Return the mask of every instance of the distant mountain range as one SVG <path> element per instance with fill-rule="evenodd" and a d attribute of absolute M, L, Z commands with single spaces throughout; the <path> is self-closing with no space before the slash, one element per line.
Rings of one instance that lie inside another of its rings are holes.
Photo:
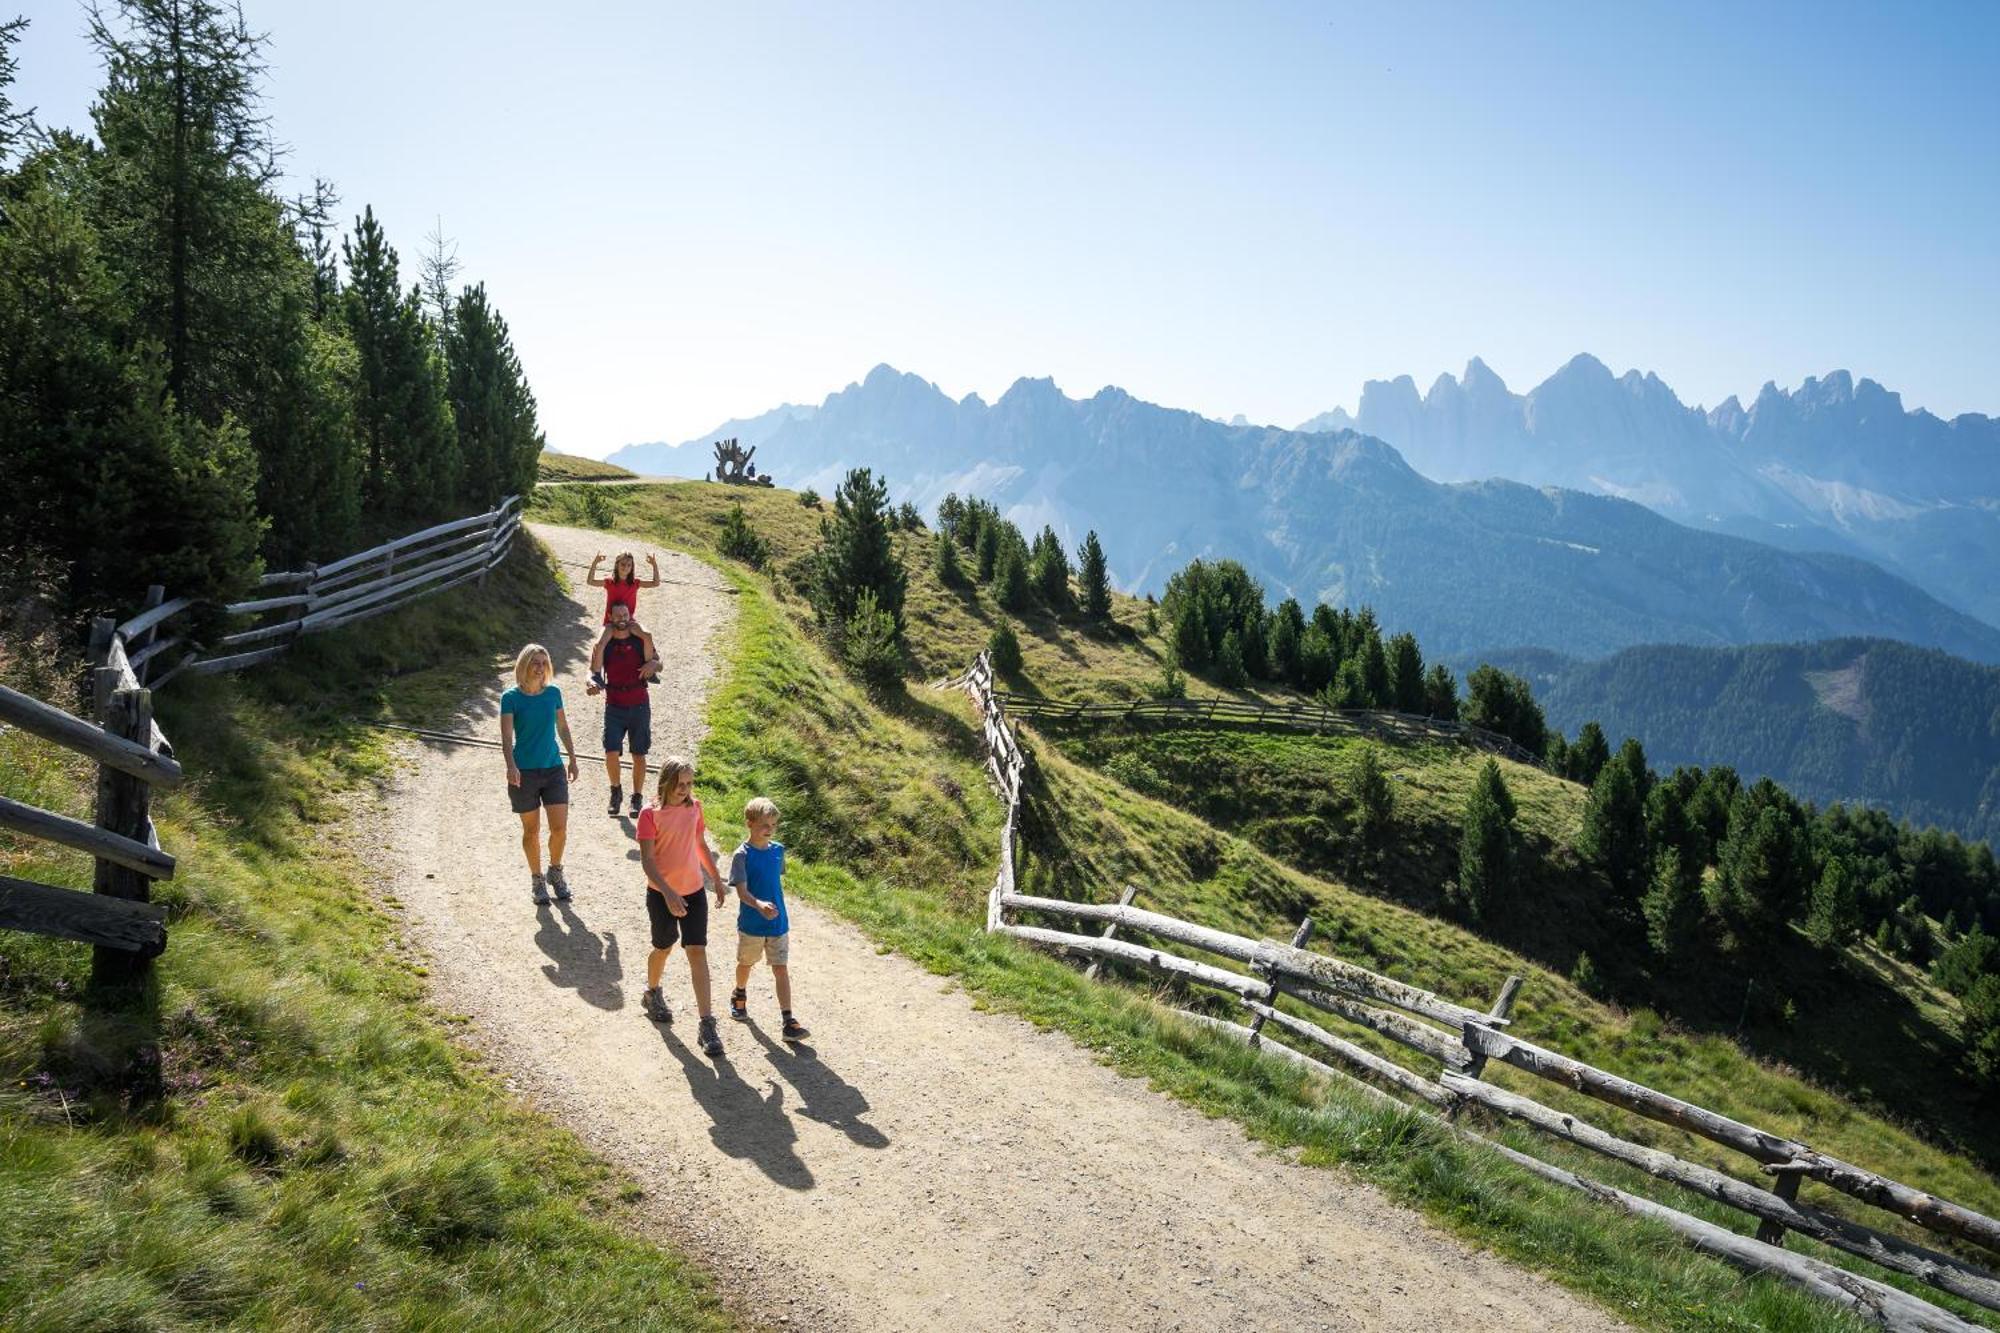
<path fill-rule="evenodd" d="M 814 408 L 787 407 L 727 424 L 683 446 L 643 445 L 620 450 L 610 460 L 642 473 L 701 475 L 709 468 L 708 442 L 730 434 L 760 449 L 755 463 L 785 485 L 830 491 L 848 467 L 867 466 L 888 478 L 895 496 L 930 511 L 948 490 L 989 498 L 1026 531 L 1050 525 L 1072 546 L 1091 527 L 1100 533 L 1121 587 L 1156 592 L 1171 572 L 1196 555 L 1240 559 L 1275 595 L 1375 606 L 1387 626 L 1415 631 L 1431 654 L 1452 656 L 1514 646 L 1541 646 L 1590 657 L 1645 643 L 1737 644 L 1861 635 L 1893 637 L 1984 661 L 2000 661 L 2000 632 L 1865 561 L 1827 552 L 1791 551 L 1669 521 L 1640 504 L 1605 495 L 1495 481 L 1445 485 L 1422 477 L 1388 443 L 1350 430 L 1312 433 L 1225 423 L 1143 402 L 1113 387 L 1074 401 L 1045 379 L 1021 379 L 992 405 L 973 394 L 956 401 L 916 376 L 882 366 Z"/>
<path fill-rule="evenodd" d="M 1529 678 L 1551 722 L 1572 735 L 1585 721 L 1598 720 L 1615 747 L 1625 735 L 1639 736 L 1654 767 L 1664 770 L 1680 763 L 1730 763 L 1748 780 L 1768 775 L 1804 798 L 1879 806 L 1920 826 L 1934 823 L 1973 839 L 2000 840 L 2000 670 L 1899 643 L 1850 639 L 1810 644 L 1707 649 L 1673 646 L 1638 647 L 1592 662 L 1544 652 L 1503 655 L 1498 663 Z"/>
<path fill-rule="evenodd" d="M 2000 619 L 2000 419 L 1972 413 L 1945 421 L 1923 410 L 1906 411 L 1898 394 L 1841 370 L 1807 380 L 1794 392 L 1767 383 L 1747 409 L 1733 396 L 1709 411 L 1686 405 L 1657 376 L 1630 371 L 1617 377 L 1597 359 L 1583 354 L 1526 394 L 1515 394 L 1476 357 L 1459 378 L 1443 374 L 1423 393 L 1409 376 L 1367 382 L 1354 415 L 1338 408 L 1300 425 L 1302 431 L 1358 430 L 1394 444 L 1418 471 L 1443 482 L 1500 476 L 1535 485 L 1555 485 L 1630 498 L 1680 521 L 1795 549 L 1839 551 L 1877 561 L 1955 606 L 1995 623 Z"/>

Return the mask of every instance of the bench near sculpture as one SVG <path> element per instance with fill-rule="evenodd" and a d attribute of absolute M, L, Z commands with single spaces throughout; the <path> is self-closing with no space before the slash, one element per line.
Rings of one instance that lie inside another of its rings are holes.
<path fill-rule="evenodd" d="M 715 478 L 724 483 L 742 485 L 774 486 L 774 482 L 769 474 L 757 474 L 750 466 L 757 446 L 744 450 L 735 437 L 724 441 L 718 441 L 714 446 L 716 461 Z"/>

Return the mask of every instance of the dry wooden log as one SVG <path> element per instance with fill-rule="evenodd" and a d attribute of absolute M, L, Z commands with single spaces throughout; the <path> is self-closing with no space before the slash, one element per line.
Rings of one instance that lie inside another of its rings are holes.
<path fill-rule="evenodd" d="M 1442 1086 L 1373 1053 L 1312 1023 L 1247 997 L 1242 1003 L 1256 1016 L 1295 1036 L 1311 1041 L 1371 1075 L 1440 1107 L 1450 1107 L 1456 1099 Z M 1246 1027 L 1243 1032 L 1255 1034 Z"/>
<path fill-rule="evenodd" d="M 116 627 L 118 635 L 128 641 L 193 605 L 195 600 L 190 597 L 181 597 L 147 609 Z"/>
<path fill-rule="evenodd" d="M 1298 1000 L 1347 1020 L 1438 1061 L 1449 1069 L 1464 1067 L 1469 1058 L 1463 1046 L 1446 1033 L 1398 1013 L 1378 1008 L 1314 987 L 1280 981 L 1280 990 Z"/>
<path fill-rule="evenodd" d="M 1251 965 L 1259 972 L 1366 996 L 1460 1029 L 1468 1022 L 1496 1022 L 1482 1013 L 1445 1000 L 1428 991 L 1402 983 L 1332 957 L 1296 949 L 1271 941 L 1261 941 Z"/>
<path fill-rule="evenodd" d="M 101 727 L 13 689 L 0 686 L 0 718 L 30 733 L 150 783 L 172 786 L 184 781 L 183 769 L 171 756 L 158 754 L 148 747 L 105 732 Z"/>
<path fill-rule="evenodd" d="M 306 627 L 345 615 L 363 606 L 394 598 L 421 585 L 467 568 L 483 564 L 487 558 L 484 546 L 456 552 L 397 573 L 378 583 L 357 584 L 330 594 L 314 593 L 306 615 L 299 623 Z"/>
<path fill-rule="evenodd" d="M 1139 890 L 1135 885 L 1128 884 L 1122 891 L 1117 904 L 1122 907 L 1130 905 Z M 1093 959 L 1086 969 L 1084 975 L 1087 980 L 1095 980 L 1100 973 L 1103 959 Z M 1106 925 L 1101 934 L 1102 939 L 1112 939 L 1118 927 L 1115 921 Z"/>
<path fill-rule="evenodd" d="M 259 614 L 273 610 L 288 608 L 307 604 L 311 599 L 310 594 L 292 594 L 282 596 L 231 603 L 224 607 L 224 611 L 231 616 L 238 616 Z"/>
<path fill-rule="evenodd" d="M 1772 1247 L 1657 1203 L 1589 1179 L 1494 1142 L 1467 1135 L 1513 1163 L 1547 1180 L 1570 1187 L 1628 1212 L 1663 1223 L 1698 1248 L 1748 1271 L 1777 1275 L 1894 1333 L 1977 1333 L 1978 1326 L 1908 1293 L 1811 1258 Z"/>
<path fill-rule="evenodd" d="M 1017 910 L 1027 910 L 1108 923 L 1233 959 L 1248 964 L 1257 957 L 1258 943 L 1243 937 L 1181 921 L 1175 918 L 1125 905 L 1079 903 L 1015 894 L 1003 899 L 1003 906 Z M 1263 993 L 1264 983 L 1256 983 L 1256 993 Z"/>
<path fill-rule="evenodd" d="M 1799 1204 L 1716 1170 L 1617 1137 L 1581 1119 L 1466 1076 L 1446 1072 L 1440 1080 L 1443 1086 L 1461 1097 L 1534 1126 L 1557 1137 L 1759 1218 L 1766 1225 L 1795 1231 L 1990 1308 L 2000 1310 L 2000 1280 L 1963 1260 L 1897 1238 L 1809 1205 Z"/>
<path fill-rule="evenodd" d="M 182 646 L 186 636 L 175 635 L 165 638 L 154 638 L 143 647 L 129 653 L 128 660 L 136 675 L 141 678 L 141 685 L 149 669 L 146 664 L 159 656 Z"/>
<path fill-rule="evenodd" d="M 0 797 L 0 826 L 76 849 L 153 878 L 172 878 L 176 862 L 171 855 L 151 848 L 143 841 L 118 835 L 79 820 Z"/>
<path fill-rule="evenodd" d="M 433 526 L 320 566 L 318 573 L 323 579 L 374 559 L 405 552 L 437 537 L 491 524 L 496 520 L 496 513 L 488 513 Z"/>
<path fill-rule="evenodd" d="M 295 637 L 299 634 L 301 621 L 297 619 L 288 619 L 227 635 L 216 641 L 216 647 L 235 647 L 280 637 Z"/>
<path fill-rule="evenodd" d="M 1293 948 L 1304 948 L 1310 939 L 1313 929 L 1312 917 L 1308 916 L 1302 919 L 1290 942 Z M 1273 979 L 1262 1000 L 1266 1006 L 1275 1006 L 1281 988 L 1280 981 Z M 1253 1034 L 1260 1033 L 1266 1021 L 1265 1017 L 1260 1013 L 1249 1026 Z M 1106 933 L 1108 937 L 1112 928 L 1107 926 Z"/>
<path fill-rule="evenodd" d="M 2000 1253 L 2000 1222 L 1950 1201 L 1862 1169 L 1803 1146 L 1785 1163 L 1765 1166 L 1767 1171 L 1787 1170 L 1818 1181 L 1935 1232 L 1953 1235 Z"/>
<path fill-rule="evenodd" d="M 176 669 L 176 674 L 182 671 L 195 675 L 219 674 L 242 669 L 281 656 L 290 649 L 290 643 L 286 642 L 258 650 L 216 658 L 197 659 Z"/>
<path fill-rule="evenodd" d="M 56 887 L 0 875 L 0 929 L 17 930 L 114 949 L 145 958 L 158 956 L 166 945 L 165 908 L 153 904 L 97 895 L 86 891 Z"/>
<path fill-rule="evenodd" d="M 1122 940 L 1084 936 L 1042 928 L 1003 923 L 996 928 L 999 933 L 1080 954 L 1120 960 L 1253 999 L 1263 994 L 1266 985 L 1257 979 Z"/>
<path fill-rule="evenodd" d="M 1474 1022 L 1464 1030 L 1465 1045 L 1476 1054 L 1496 1058 L 1534 1074 L 1622 1108 L 1721 1143 L 1761 1162 L 1788 1162 L 1806 1151 L 1801 1145 L 1532 1044 Z"/>

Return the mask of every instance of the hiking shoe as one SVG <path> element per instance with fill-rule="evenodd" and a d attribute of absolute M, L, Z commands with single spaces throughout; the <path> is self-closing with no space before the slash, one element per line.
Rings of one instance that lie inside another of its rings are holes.
<path fill-rule="evenodd" d="M 698 1044 L 703 1052 L 711 1057 L 723 1055 L 724 1048 L 718 1032 L 715 1018 L 711 1015 L 701 1017 L 698 1034 Z"/>
<path fill-rule="evenodd" d="M 739 1021 L 747 1021 L 749 1017 L 747 1007 L 747 992 L 741 989 L 732 991 L 730 999 L 730 1014 L 733 1019 Z"/>
<path fill-rule="evenodd" d="M 670 1025 L 673 1021 L 673 1015 L 659 988 L 649 988 L 642 993 L 641 1007 L 646 1017 L 659 1024 Z"/>
<path fill-rule="evenodd" d="M 610 796 L 608 814 L 615 817 L 622 813 L 623 795 L 622 787 L 614 785 L 610 790 Z"/>
<path fill-rule="evenodd" d="M 643 794 L 636 789 L 631 795 L 630 802 L 630 816 L 636 818 L 641 814 L 643 805 Z"/>
<path fill-rule="evenodd" d="M 532 875 L 531 885 L 533 902 L 537 905 L 547 905 L 551 902 L 544 874 L 536 873 Z"/>
<path fill-rule="evenodd" d="M 810 1035 L 810 1030 L 800 1023 L 793 1017 L 786 1015 L 783 1021 L 781 1032 L 782 1037 L 788 1041 L 801 1041 Z"/>
<path fill-rule="evenodd" d="M 546 882 L 553 891 L 555 899 L 559 901 L 571 901 L 572 894 L 561 866 L 551 864 L 546 873 Z"/>

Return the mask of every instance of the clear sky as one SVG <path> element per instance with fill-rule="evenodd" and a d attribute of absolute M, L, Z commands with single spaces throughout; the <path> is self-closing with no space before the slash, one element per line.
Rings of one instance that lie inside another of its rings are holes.
<path fill-rule="evenodd" d="M 1110 383 L 1164 404 L 1287 426 L 1356 396 L 1363 379 L 1411 372 L 1421 384 L 1477 354 L 1521 390 L 1579 351 L 1658 373 L 1688 401 L 1706 403 L 1840 367 L 1875 378 L 1944 416 L 2000 406 L 2000 4 L 1246 3 L 691 4 L 243 0 L 251 24 L 271 33 L 268 104 L 294 177 L 332 177 L 350 214 L 372 202 L 411 270 L 436 218 L 511 322 L 554 448 L 600 455 L 627 442 L 684 438 L 785 401 L 815 402 L 883 361 L 990 400 L 1020 375 L 1049 375 L 1074 396 Z M 78 4 L 30 0 L 19 99 L 47 123 L 83 127 L 99 74 Z"/>

